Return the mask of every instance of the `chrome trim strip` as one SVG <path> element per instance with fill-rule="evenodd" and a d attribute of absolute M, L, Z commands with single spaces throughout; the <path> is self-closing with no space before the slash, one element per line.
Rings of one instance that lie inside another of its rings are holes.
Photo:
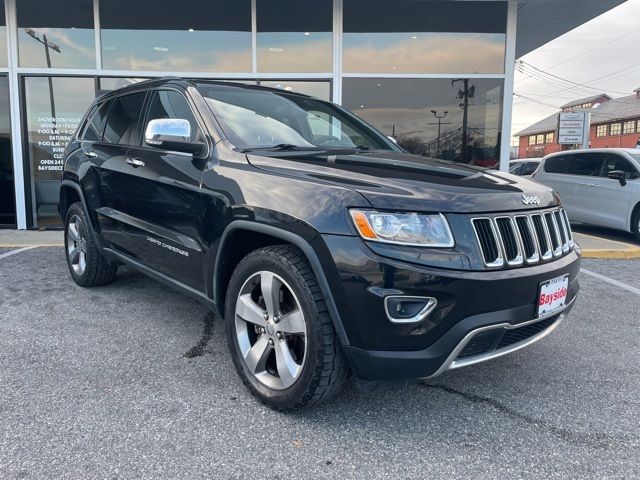
<path fill-rule="evenodd" d="M 533 243 L 534 251 L 533 255 L 525 260 L 528 264 L 537 263 L 540 261 L 540 248 L 535 230 L 531 216 L 527 215 L 517 215 L 514 217 L 516 221 L 515 223 L 519 233 L 522 238 L 522 234 L 519 230 L 517 219 L 520 218 L 524 218 L 526 222 L 526 226 L 530 237 Z M 524 240 L 523 243 L 523 253 L 526 254 L 524 251 Z"/>
<path fill-rule="evenodd" d="M 554 237 L 557 241 L 559 247 L 555 248 L 552 240 L 551 246 L 553 249 L 553 255 L 556 257 L 560 257 L 562 254 L 562 241 L 559 233 L 557 224 L 553 212 L 545 212 L 544 215 L 545 219 L 545 223 L 548 228 L 548 223 L 546 220 L 547 216 L 551 219 L 551 223 L 553 227 L 553 232 L 549 231 L 549 235 Z"/>
<path fill-rule="evenodd" d="M 478 328 L 468 333 L 454 349 L 436 372 L 427 378 L 432 378 L 441 374 L 449 370 L 460 368 L 478 363 L 484 362 L 516 351 L 532 344 L 543 338 L 553 331 L 563 319 L 565 315 L 565 311 L 575 302 L 576 296 L 571 301 L 566 304 L 563 309 L 555 312 L 551 312 L 547 314 L 531 320 L 517 324 L 513 324 L 505 322 Z M 553 316 L 560 314 L 556 321 L 544 330 L 533 336 L 504 348 L 458 360 L 457 357 L 470 341 L 474 337 L 478 334 L 491 330 L 500 329 L 510 330 L 515 329 L 553 317 Z"/>
<path fill-rule="evenodd" d="M 489 217 L 478 217 L 470 219 L 471 221 L 478 245 L 482 255 L 482 259 L 485 266 L 492 268 L 501 267 L 503 266 L 505 262 L 502 253 L 502 249 L 494 223 Z M 496 244 L 497 251 L 498 255 L 495 261 L 491 262 L 487 262 L 484 258 L 484 252 L 482 248 L 482 244 L 480 240 L 475 222 L 483 220 L 487 221 L 491 228 Z"/>
<path fill-rule="evenodd" d="M 556 224 L 560 234 L 560 238 L 562 242 L 561 247 L 563 253 L 567 253 L 569 250 L 568 237 L 564 223 L 562 219 L 562 213 L 560 209 L 553 211 L 553 216 L 555 224 Z"/>
<path fill-rule="evenodd" d="M 566 230 L 568 234 L 569 246 L 570 249 L 574 247 L 575 244 L 569 220 L 568 215 L 565 209 L 561 209 L 562 216 L 564 220 L 566 226 Z"/>
<path fill-rule="evenodd" d="M 552 244 L 546 223 L 543 214 L 532 214 L 531 217 L 533 222 L 533 218 L 536 217 L 540 219 L 540 221 L 545 239 L 547 243 L 547 250 L 544 252 L 541 251 L 541 245 L 539 244 L 541 255 L 542 260 L 545 261 L 551 259 L 553 256 Z M 537 229 L 536 231 L 536 241 L 539 242 Z M 534 227 L 535 230 L 535 224 Z"/>
<path fill-rule="evenodd" d="M 389 295 L 384 298 L 384 306 L 386 315 L 391 322 L 399 324 L 416 323 L 424 320 L 437 306 L 437 299 L 433 297 L 412 296 L 398 295 Z M 403 300 L 413 300 L 426 301 L 427 303 L 423 309 L 414 316 L 406 319 L 400 319 L 393 317 L 390 313 L 388 306 L 388 300 L 392 298 L 399 298 Z"/>
<path fill-rule="evenodd" d="M 495 230 L 498 235 L 499 244 L 503 252 L 503 256 L 506 261 L 507 265 L 512 266 L 521 266 L 524 262 L 523 254 L 522 252 L 523 250 L 519 236 L 520 237 L 516 230 L 515 222 L 513 220 L 511 216 L 503 215 L 494 217 L 493 221 L 495 224 Z M 517 251 L 516 257 L 510 261 L 507 258 L 507 254 L 504 242 L 504 240 L 497 222 L 500 219 L 506 219 L 508 220 L 516 241 Z"/>

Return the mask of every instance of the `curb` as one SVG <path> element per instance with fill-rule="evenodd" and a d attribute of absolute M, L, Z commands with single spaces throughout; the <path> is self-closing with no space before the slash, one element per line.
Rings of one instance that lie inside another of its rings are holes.
<path fill-rule="evenodd" d="M 635 259 L 640 258 L 640 248 L 636 247 L 624 249 L 582 249 L 582 258 L 601 259 Z"/>

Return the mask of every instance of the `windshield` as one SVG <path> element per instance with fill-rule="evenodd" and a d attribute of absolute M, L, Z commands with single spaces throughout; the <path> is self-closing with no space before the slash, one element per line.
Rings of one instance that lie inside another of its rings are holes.
<path fill-rule="evenodd" d="M 330 103 L 307 97 L 282 92 L 204 83 L 197 87 L 221 123 L 225 133 L 234 144 L 244 150 L 258 149 L 301 150 L 328 150 L 337 149 L 384 150 L 401 151 L 398 147 L 380 133 L 354 116 Z"/>

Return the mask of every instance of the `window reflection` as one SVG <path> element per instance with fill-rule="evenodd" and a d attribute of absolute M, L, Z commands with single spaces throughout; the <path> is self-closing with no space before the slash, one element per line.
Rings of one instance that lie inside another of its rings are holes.
<path fill-rule="evenodd" d="M 301 93 L 325 100 L 330 101 L 331 99 L 331 86 L 329 81 L 288 81 L 284 80 L 282 81 L 260 81 L 260 85 L 273 88 L 277 88 L 297 93 Z"/>
<path fill-rule="evenodd" d="M 95 96 L 95 84 L 93 78 L 83 77 L 25 77 L 24 82 L 28 147 L 28 155 L 31 166 L 35 203 L 38 219 L 38 225 L 60 226 L 61 221 L 57 209 L 59 198 L 60 177 L 62 169 L 63 150 Z"/>
<path fill-rule="evenodd" d="M 4 1 L 0 0 L 0 67 L 8 67 L 7 48 L 7 35 L 5 14 L 5 10 Z"/>
<path fill-rule="evenodd" d="M 251 72 L 251 0 L 227 0 L 223 2 L 203 2 L 196 0 L 183 0 L 170 12 L 152 0 L 142 0 L 134 2 L 127 0 L 110 0 L 100 2 L 103 67 L 112 69 L 168 71 Z"/>
<path fill-rule="evenodd" d="M 19 64 L 23 67 L 88 68 L 95 68 L 95 40 L 93 26 L 93 9 L 91 0 L 67 0 L 43 2 L 39 0 L 21 0 L 16 2 L 18 31 Z"/>
<path fill-rule="evenodd" d="M 6 76 L 0 76 L 0 225 L 16 225 L 15 208 L 15 200 L 13 166 L 12 158 L 9 104 L 9 93 L 8 80 Z"/>
<path fill-rule="evenodd" d="M 383 0 L 376 2 L 365 0 L 344 0 L 343 68 L 345 72 L 366 73 L 504 73 L 506 18 L 506 2 L 448 2 L 440 1 L 418 2 L 411 0 Z"/>
<path fill-rule="evenodd" d="M 257 0 L 257 50 L 258 72 L 329 72 L 333 71 L 332 58 L 332 0 Z"/>
<path fill-rule="evenodd" d="M 397 142 L 411 153 L 489 167 L 497 167 L 499 160 L 502 92 L 502 79 L 406 79 L 344 78 L 343 83 L 343 105 L 375 126 L 385 134 L 393 136 Z"/>

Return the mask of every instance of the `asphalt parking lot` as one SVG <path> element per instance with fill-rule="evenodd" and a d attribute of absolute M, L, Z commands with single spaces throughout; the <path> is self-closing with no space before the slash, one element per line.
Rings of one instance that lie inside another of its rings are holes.
<path fill-rule="evenodd" d="M 351 384 L 341 396 L 315 409 L 294 414 L 277 413 L 256 402 L 242 386 L 229 359 L 221 323 L 200 304 L 124 267 L 112 285 L 87 291 L 72 284 L 61 248 L 36 248 L 5 257 L 9 249 L 0 249 L 0 477 L 15 478 L 302 478 L 638 478 L 640 472 L 640 371 L 638 367 L 640 291 L 639 260 L 584 260 L 583 267 L 629 286 L 630 290 L 586 274 L 581 274 L 582 294 L 571 315 L 549 336 L 533 346 L 492 362 L 455 371 L 406 389 L 378 394 L 361 394 Z"/>

